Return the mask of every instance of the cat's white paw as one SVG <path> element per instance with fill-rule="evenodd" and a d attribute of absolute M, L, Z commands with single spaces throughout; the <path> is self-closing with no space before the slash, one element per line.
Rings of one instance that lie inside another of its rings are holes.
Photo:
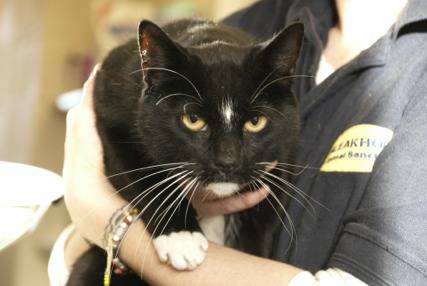
<path fill-rule="evenodd" d="M 162 235 L 154 239 L 153 242 L 159 258 L 161 262 L 167 263 L 177 270 L 193 270 L 202 263 L 206 255 L 208 248 L 208 242 L 202 233 L 198 232 L 180 231 L 182 232 L 173 232 L 168 235 Z"/>

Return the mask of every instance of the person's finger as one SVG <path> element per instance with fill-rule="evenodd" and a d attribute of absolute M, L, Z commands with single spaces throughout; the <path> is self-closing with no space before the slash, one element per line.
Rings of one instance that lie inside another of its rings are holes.
<path fill-rule="evenodd" d="M 67 143 L 67 139 L 69 138 L 69 134 L 71 133 L 71 130 L 75 120 L 76 107 L 73 107 L 67 112 L 66 117 L 66 130 L 65 143 Z"/>
<path fill-rule="evenodd" d="M 92 169 L 103 170 L 102 153 L 102 147 L 96 129 L 95 116 L 93 108 L 93 93 L 94 81 L 99 65 L 96 65 L 83 88 L 83 97 L 80 103 L 68 111 L 66 119 L 66 133 L 64 145 L 64 159 L 63 174 L 67 174 L 67 171 L 76 164 L 80 164 L 80 168 L 85 165 L 91 165 Z"/>
<path fill-rule="evenodd" d="M 270 191 L 264 188 L 260 188 L 260 189 L 254 192 L 247 192 L 240 195 L 235 195 L 231 197 L 213 201 L 201 202 L 196 205 L 196 209 L 198 216 L 203 217 L 208 217 L 212 216 L 229 214 L 241 211 L 252 207 L 256 205 L 266 198 Z"/>
<path fill-rule="evenodd" d="M 93 102 L 93 96 L 94 84 L 96 76 L 97 73 L 100 67 L 100 64 L 97 64 L 93 69 L 89 77 L 83 86 L 83 96 L 81 101 L 81 105 L 92 108 Z"/>

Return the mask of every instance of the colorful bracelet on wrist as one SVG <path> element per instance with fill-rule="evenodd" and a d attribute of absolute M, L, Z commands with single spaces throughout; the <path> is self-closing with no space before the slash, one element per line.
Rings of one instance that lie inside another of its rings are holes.
<path fill-rule="evenodd" d="M 107 261 L 106 268 L 104 274 L 104 286 L 109 286 L 111 281 L 111 273 L 122 275 L 128 273 L 129 271 L 126 265 L 119 259 L 118 254 L 120 245 L 122 240 L 131 224 L 138 218 L 139 211 L 135 208 L 131 208 L 123 207 L 125 208 L 118 209 L 112 216 L 106 228 L 104 235 L 104 247 L 107 253 Z"/>

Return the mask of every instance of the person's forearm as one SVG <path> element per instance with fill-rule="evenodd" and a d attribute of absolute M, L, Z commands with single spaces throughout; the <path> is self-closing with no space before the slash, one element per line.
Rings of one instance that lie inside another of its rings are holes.
<path fill-rule="evenodd" d="M 204 262 L 195 271 L 176 271 L 171 267 L 160 262 L 151 243 L 149 234 L 141 235 L 144 231 L 144 226 L 141 222 L 131 227 L 120 252 L 121 257 L 136 273 L 141 274 L 141 268 L 144 268 L 142 275 L 151 285 L 165 286 L 170 285 L 178 286 L 181 285 L 194 285 L 207 286 L 230 285 L 237 286 L 258 285 L 269 286 L 288 285 L 289 281 L 298 273 L 303 270 L 286 264 L 253 256 L 225 247 L 210 243 L 208 253 Z"/>

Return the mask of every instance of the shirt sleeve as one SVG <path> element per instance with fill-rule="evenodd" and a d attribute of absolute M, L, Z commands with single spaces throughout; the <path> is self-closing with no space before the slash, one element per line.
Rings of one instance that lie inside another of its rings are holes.
<path fill-rule="evenodd" d="M 347 215 L 343 222 L 344 227 L 335 250 L 330 259 L 328 267 L 336 267 L 354 275 L 371 285 L 427 285 L 427 151 L 427 91 L 422 87 L 427 79 L 424 75 L 423 80 L 412 91 L 411 99 L 405 108 L 399 125 L 395 128 L 393 138 L 378 157 L 363 197 L 357 210 Z"/>
<path fill-rule="evenodd" d="M 336 268 L 328 268 L 330 269 L 318 271 L 315 275 L 307 271 L 303 271 L 297 274 L 291 281 L 287 286 L 366 286 L 368 285 L 352 275 L 341 270 Z"/>
<path fill-rule="evenodd" d="M 48 265 L 48 275 L 50 283 L 50 286 L 65 286 L 68 280 L 70 272 L 66 264 L 64 255 L 65 251 L 65 247 L 67 243 L 69 238 L 75 229 L 73 225 L 69 225 L 66 229 L 64 229 L 56 241 L 50 255 Z"/>

